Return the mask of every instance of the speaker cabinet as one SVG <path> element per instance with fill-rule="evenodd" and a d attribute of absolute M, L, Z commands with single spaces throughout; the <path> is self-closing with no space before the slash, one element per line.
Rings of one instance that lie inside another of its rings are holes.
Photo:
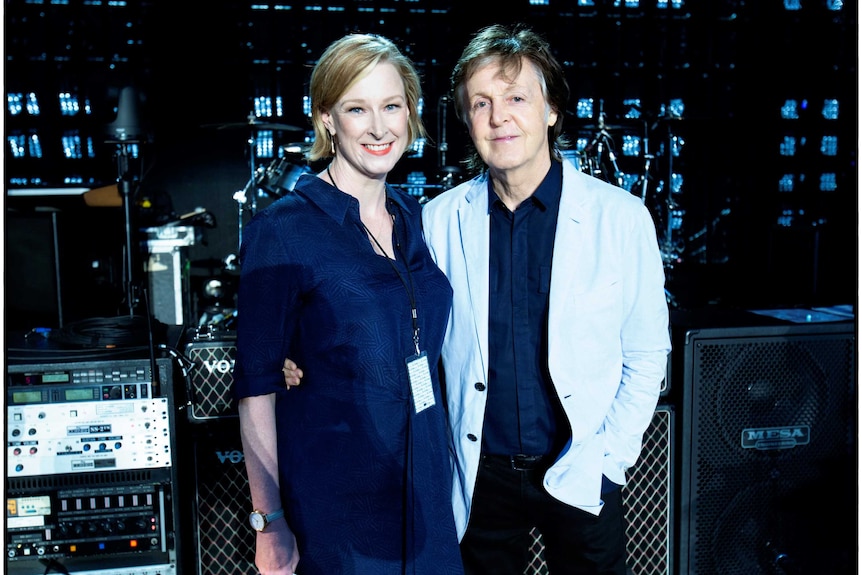
<path fill-rule="evenodd" d="M 186 345 L 185 351 L 187 358 L 193 363 L 189 373 L 189 387 L 187 391 L 189 408 L 187 412 L 190 423 L 206 423 L 224 419 L 237 421 L 238 409 L 232 395 L 233 375 L 236 351 L 236 332 L 219 332 L 213 337 L 196 337 Z"/>
<path fill-rule="evenodd" d="M 658 405 L 650 424 L 644 435 L 642 452 L 634 467 L 629 470 L 627 483 L 623 488 L 623 504 L 625 508 L 628 571 L 630 575 L 670 575 L 672 571 L 673 548 L 671 535 L 673 522 L 671 499 L 673 488 L 673 464 L 674 412 L 672 406 Z M 547 575 L 549 571 L 543 556 L 544 547 L 539 531 L 534 529 L 531 560 L 524 575 Z"/>
<path fill-rule="evenodd" d="M 673 464 L 674 413 L 672 407 L 661 405 L 655 411 L 651 424 L 644 435 L 642 451 L 638 460 L 628 473 L 628 481 L 623 490 L 623 503 L 626 509 L 627 561 L 631 575 L 670 575 L 672 571 L 672 531 L 673 519 L 671 499 L 673 490 Z"/>
<path fill-rule="evenodd" d="M 856 530 L 830 525 L 835 513 L 850 521 L 857 512 L 856 499 L 855 425 L 856 399 L 855 331 L 851 322 L 692 330 L 685 333 L 684 388 L 682 396 L 679 565 L 681 575 L 738 575 L 816 573 L 842 574 L 855 572 Z"/>
<path fill-rule="evenodd" d="M 216 425 L 201 426 L 196 430 L 194 443 L 195 487 L 194 534 L 197 560 L 196 575 L 258 575 L 254 565 L 255 535 L 248 523 L 248 515 L 252 509 L 239 429 L 238 419 Z"/>

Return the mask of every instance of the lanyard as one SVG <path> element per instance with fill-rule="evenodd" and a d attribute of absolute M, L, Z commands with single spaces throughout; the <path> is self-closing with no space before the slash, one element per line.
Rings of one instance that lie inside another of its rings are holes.
<path fill-rule="evenodd" d="M 370 231 L 364 223 L 360 221 L 363 228 L 367 234 L 377 246 L 387 259 L 404 286 L 410 300 L 411 312 L 411 317 L 413 325 L 413 342 L 417 356 L 420 352 L 419 339 L 418 314 L 415 301 L 415 293 L 409 263 L 402 249 L 397 227 L 397 219 L 393 214 L 393 229 L 396 241 L 395 246 L 403 261 L 405 266 L 408 281 L 406 281 L 398 269 L 393 260 L 385 256 L 385 251 L 377 239 Z"/>
<path fill-rule="evenodd" d="M 392 259 L 385 255 L 385 251 L 377 239 L 370 231 L 360 219 L 360 223 L 365 232 L 374 242 L 389 262 L 398 276 L 404 286 L 409 298 L 411 307 L 411 316 L 413 327 L 413 342 L 417 356 L 420 354 L 419 341 L 418 313 L 416 308 L 414 287 L 411 274 L 408 260 L 402 250 L 399 236 L 397 228 L 397 219 L 393 214 L 393 230 L 396 242 L 395 246 L 404 262 L 409 284 L 405 280 Z M 336 190 L 341 191 L 334 179 L 330 171 L 329 164 L 326 169 L 326 173 Z"/>

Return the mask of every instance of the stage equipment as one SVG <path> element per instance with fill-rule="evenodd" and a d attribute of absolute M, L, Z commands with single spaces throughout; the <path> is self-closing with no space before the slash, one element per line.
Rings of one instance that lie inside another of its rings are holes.
<path fill-rule="evenodd" d="M 305 159 L 305 154 L 311 147 L 306 144 L 290 144 L 280 147 L 278 157 L 272 161 L 266 169 L 258 168 L 256 183 L 259 188 L 272 197 L 277 198 L 292 190 L 300 176 L 312 172 Z"/>
<path fill-rule="evenodd" d="M 683 398 L 682 402 L 679 560 L 680 574 L 759 575 L 854 572 L 857 544 L 854 529 L 828 528 L 825 509 L 833 507 L 852 518 L 856 512 L 856 340 L 853 322 L 832 323 L 697 329 L 685 333 Z"/>
<path fill-rule="evenodd" d="M 444 95 L 439 98 L 438 103 L 438 123 L 437 127 L 438 133 L 438 156 L 439 186 L 442 191 L 452 188 L 464 180 L 464 173 L 463 169 L 457 166 L 450 166 L 447 162 L 448 143 L 447 138 L 447 123 L 448 105 L 453 99 Z"/>
<path fill-rule="evenodd" d="M 196 243 L 196 228 L 189 226 L 166 226 L 148 228 L 144 230 L 147 236 L 146 245 L 148 259 L 145 271 L 148 279 L 150 311 L 155 318 L 165 324 L 188 326 L 194 324 L 190 291 L 189 266 L 189 247 Z"/>
<path fill-rule="evenodd" d="M 194 532 L 196 551 L 196 575 L 258 575 L 254 565 L 255 533 L 248 523 L 248 515 L 252 506 L 240 436 L 238 419 L 230 419 L 199 426 L 193 430 L 194 442 L 194 503 Z"/>
<path fill-rule="evenodd" d="M 264 130 L 279 131 L 302 131 L 302 128 L 287 124 L 279 123 L 263 122 L 253 114 L 249 114 L 247 121 L 243 122 L 204 124 L 202 128 L 213 128 L 217 130 L 241 130 L 260 131 Z"/>
<path fill-rule="evenodd" d="M 242 189 L 236 191 L 232 197 L 237 202 L 238 244 L 238 250 L 242 248 L 242 233 L 244 225 L 245 212 L 248 211 L 250 216 L 254 216 L 257 210 L 257 196 L 260 184 L 267 176 L 267 170 L 257 164 L 257 158 L 255 142 L 255 133 L 262 131 L 303 131 L 299 127 L 287 124 L 263 122 L 252 112 L 247 117 L 246 122 L 241 122 L 214 124 L 203 124 L 201 128 L 212 128 L 218 130 L 245 130 L 249 132 L 249 136 L 247 140 L 249 161 L 250 177 Z"/>
<path fill-rule="evenodd" d="M 179 555 L 177 477 L 173 460 L 176 442 L 171 364 L 169 359 L 118 359 L 102 361 L 8 365 L 7 378 L 6 572 L 12 575 L 41 575 L 47 572 L 110 575 L 168 575 L 177 573 Z"/>
<path fill-rule="evenodd" d="M 185 355 L 193 365 L 189 371 L 189 382 L 187 392 L 187 415 L 191 423 L 202 423 L 222 419 L 236 419 L 238 416 L 236 404 L 232 396 L 233 375 L 236 351 L 236 335 L 234 331 L 224 331 L 203 326 L 188 331 L 189 340 L 185 348 Z"/>
<path fill-rule="evenodd" d="M 141 110 L 141 94 L 133 87 L 124 87 L 119 95 L 117 118 L 107 128 L 109 139 L 105 142 L 116 146 L 114 157 L 117 163 L 117 186 L 124 210 L 125 235 L 123 281 L 125 298 L 129 314 L 132 317 L 140 300 L 138 283 L 140 279 L 136 273 L 139 263 L 134 250 L 136 245 L 132 240 L 134 225 L 131 208 L 134 190 L 140 182 L 130 171 L 130 159 L 137 155 L 132 150 L 137 150 L 140 144 L 146 141 Z"/>
<path fill-rule="evenodd" d="M 671 499 L 674 489 L 674 411 L 671 406 L 659 405 L 655 411 L 650 425 L 644 434 L 642 452 L 635 466 L 628 470 L 628 482 L 623 488 L 623 504 L 625 508 L 627 547 L 627 564 L 632 575 L 673 575 L 673 508 Z M 534 529 L 533 536 L 532 557 L 524 575 L 548 575 L 549 571 L 543 555 L 544 546 L 539 531 Z"/>
<path fill-rule="evenodd" d="M 622 174 L 618 164 L 614 140 L 608 130 L 619 130 L 623 126 L 613 126 L 605 123 L 606 115 L 604 111 L 604 101 L 600 99 L 599 112 L 597 118 L 597 125 L 589 125 L 584 127 L 585 130 L 596 131 L 592 141 L 584 148 L 582 156 L 584 161 L 581 170 L 597 178 L 623 188 Z"/>
<path fill-rule="evenodd" d="M 674 132 L 669 121 L 662 117 L 659 124 L 663 124 L 667 127 L 666 139 L 663 143 L 663 156 L 666 164 L 666 179 L 659 181 L 656 191 L 656 198 L 657 204 L 655 208 L 658 225 L 663 226 L 659 231 L 659 240 L 662 257 L 666 268 L 671 269 L 681 262 L 686 248 L 683 223 L 687 212 L 678 200 L 682 197 L 683 180 L 682 176 L 676 173 L 674 158 L 679 156 L 680 151 L 685 144 L 684 140 Z"/>

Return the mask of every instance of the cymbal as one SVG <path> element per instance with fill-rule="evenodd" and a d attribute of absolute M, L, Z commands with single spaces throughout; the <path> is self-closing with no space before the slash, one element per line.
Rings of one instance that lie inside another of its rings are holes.
<path fill-rule="evenodd" d="M 304 129 L 292 125 L 277 123 L 261 122 L 256 119 L 252 119 L 246 122 L 241 122 L 214 124 L 205 124 L 201 127 L 208 128 L 213 128 L 219 130 L 248 129 L 256 131 L 264 130 L 301 131 Z"/>
<path fill-rule="evenodd" d="M 301 154 L 303 155 L 310 151 L 312 144 L 304 142 L 299 142 L 297 143 L 291 143 L 285 144 L 280 146 L 280 150 L 285 154 Z"/>
<path fill-rule="evenodd" d="M 586 125 L 582 126 L 581 125 L 581 129 L 588 130 L 594 130 L 599 131 L 603 129 L 606 130 L 620 130 L 624 128 L 620 125 L 608 124 L 599 125 L 593 124 Z"/>

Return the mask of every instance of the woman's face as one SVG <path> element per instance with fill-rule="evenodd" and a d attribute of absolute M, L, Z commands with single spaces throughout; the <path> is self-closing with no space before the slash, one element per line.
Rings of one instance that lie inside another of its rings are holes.
<path fill-rule="evenodd" d="M 337 156 L 348 163 L 353 169 L 369 178 L 382 179 L 392 170 L 405 151 L 408 143 L 408 120 L 409 114 L 403 81 L 394 65 L 387 62 L 380 62 L 366 76 L 353 85 L 329 111 L 322 114 L 323 123 L 336 140 Z"/>

